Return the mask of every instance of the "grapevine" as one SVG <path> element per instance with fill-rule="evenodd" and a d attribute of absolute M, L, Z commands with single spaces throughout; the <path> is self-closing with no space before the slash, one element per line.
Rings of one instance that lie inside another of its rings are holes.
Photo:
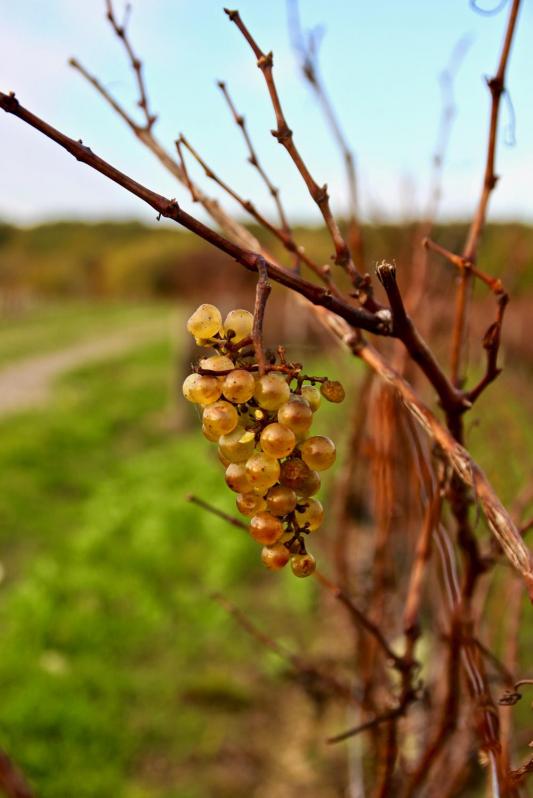
<path fill-rule="evenodd" d="M 218 444 L 218 456 L 225 470 L 225 482 L 237 494 L 236 505 L 240 513 L 250 519 L 249 530 L 251 537 L 262 546 L 261 560 L 269 570 L 278 570 L 290 563 L 292 571 L 298 577 L 310 576 L 316 568 L 315 558 L 307 549 L 307 538 L 319 529 L 324 519 L 324 508 L 316 496 L 321 486 L 320 473 L 330 468 L 336 460 L 335 444 L 329 437 L 310 434 L 314 414 L 320 407 L 322 398 L 337 404 L 344 399 L 344 389 L 339 382 L 303 373 L 301 364 L 287 361 L 284 346 L 264 352 L 254 335 L 254 314 L 242 308 L 230 311 L 224 321 L 218 307 L 202 303 L 188 319 L 187 328 L 198 346 L 216 352 L 200 359 L 183 383 L 183 395 L 189 401 L 201 407 L 203 435 L 210 441 Z"/>

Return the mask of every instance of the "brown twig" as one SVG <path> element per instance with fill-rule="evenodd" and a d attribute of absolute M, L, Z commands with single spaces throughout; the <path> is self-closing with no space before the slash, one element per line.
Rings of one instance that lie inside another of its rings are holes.
<path fill-rule="evenodd" d="M 506 70 L 521 0 L 512 0 L 502 49 L 496 74 L 487 81 L 491 97 L 491 105 L 487 153 L 481 194 L 477 208 L 468 233 L 462 255 L 465 261 L 475 264 L 478 246 L 485 223 L 489 198 L 498 181 L 495 172 L 495 161 L 500 102 L 505 89 Z M 472 270 L 463 268 L 460 273 L 456 296 L 451 359 L 451 369 L 452 381 L 457 385 L 460 380 L 461 357 L 464 336 L 468 290 Z"/>
<path fill-rule="evenodd" d="M 469 405 L 465 400 L 461 392 L 452 385 L 435 359 L 431 351 L 416 329 L 412 321 L 406 312 L 396 279 L 396 266 L 384 261 L 376 266 L 377 275 L 387 294 L 392 312 L 392 327 L 394 336 L 401 340 L 412 358 L 419 366 L 437 392 L 443 408 L 448 416 L 460 409 L 466 409 Z"/>
<path fill-rule="evenodd" d="M 508 302 L 508 298 L 507 294 L 502 294 L 498 300 L 497 316 L 496 321 L 491 324 L 485 333 L 483 340 L 483 346 L 485 350 L 487 359 L 485 374 L 475 387 L 468 391 L 466 395 L 469 401 L 473 404 L 483 392 L 487 386 L 497 378 L 501 372 L 501 368 L 498 367 L 498 357 L 501 339 L 501 335 L 504 313 Z"/>
<path fill-rule="evenodd" d="M 193 197 L 193 201 L 199 201 L 211 217 L 233 241 L 239 243 L 242 247 L 259 251 L 262 247 L 252 233 L 231 218 L 224 210 L 216 200 L 204 194 L 192 181 L 181 163 L 175 160 L 154 135 L 153 130 L 139 124 L 135 120 L 117 100 L 110 93 L 96 77 L 88 72 L 76 59 L 71 58 L 68 63 L 85 78 L 125 123 L 137 138 L 178 181 L 187 187 Z"/>
<path fill-rule="evenodd" d="M 421 426 L 440 447 L 457 476 L 465 486 L 472 488 L 485 515 L 489 528 L 504 550 L 509 560 L 522 575 L 531 598 L 533 601 L 533 565 L 530 554 L 514 522 L 495 494 L 483 472 L 464 447 L 456 441 L 450 431 L 440 424 L 431 411 L 421 403 L 411 387 L 395 370 L 390 367 L 381 354 L 364 341 L 353 346 L 354 353 L 360 357 L 384 379 L 397 389 L 404 403 Z"/>
<path fill-rule="evenodd" d="M 124 46 L 136 79 L 139 95 L 138 103 L 137 104 L 144 114 L 146 122 L 143 128 L 149 132 L 158 117 L 150 112 L 147 94 L 142 71 L 143 67 L 142 62 L 135 54 L 126 30 L 126 25 L 118 22 L 113 9 L 112 0 L 106 0 L 107 17 L 115 33 Z"/>
<path fill-rule="evenodd" d="M 379 627 L 369 619 L 355 603 L 346 592 L 332 582 L 319 571 L 317 570 L 314 575 L 318 582 L 330 592 L 339 602 L 345 606 L 352 618 L 374 638 L 381 648 L 391 664 L 399 670 L 403 670 L 404 662 L 402 657 L 395 653 L 385 638 Z"/>
<path fill-rule="evenodd" d="M 374 728 L 379 725 L 383 724 L 399 717 L 402 713 L 401 709 L 397 707 L 364 723 L 360 724 L 332 737 L 327 738 L 327 742 L 330 744 L 334 744 L 353 737 L 363 732 Z"/>
<path fill-rule="evenodd" d="M 274 201 L 278 213 L 280 224 L 282 230 L 288 238 L 292 238 L 292 233 L 280 196 L 280 190 L 273 184 L 260 161 L 254 146 L 246 124 L 246 120 L 244 116 L 238 112 L 235 106 L 224 81 L 218 81 L 217 84 L 226 102 L 235 123 L 240 129 L 248 150 L 248 161 L 251 166 L 255 168 L 266 186 Z"/>
<path fill-rule="evenodd" d="M 422 243 L 425 248 L 439 254 L 447 260 L 461 272 L 468 270 L 482 282 L 497 296 L 499 296 L 505 293 L 501 279 L 487 274 L 475 266 L 474 263 L 463 256 L 452 252 L 443 246 L 426 237 Z"/>
<path fill-rule="evenodd" d="M 299 58 L 302 73 L 314 92 L 342 157 L 345 169 L 349 201 L 349 225 L 350 245 L 360 265 L 364 265 L 364 249 L 362 232 L 358 218 L 357 182 L 354 158 L 332 103 L 321 78 L 318 62 L 318 49 L 314 38 L 310 33 L 306 40 L 300 22 L 299 7 L 298 0 L 289 0 L 288 4 L 289 20 L 289 29 L 294 49 Z"/>
<path fill-rule="evenodd" d="M 239 12 L 235 10 L 224 9 L 230 20 L 236 25 L 252 49 L 257 60 L 257 65 L 264 77 L 275 114 L 277 128 L 271 132 L 279 143 L 284 146 L 297 168 L 305 183 L 312 198 L 320 210 L 335 247 L 335 263 L 347 271 L 358 293 L 358 297 L 363 305 L 371 310 L 379 309 L 372 297 L 369 281 L 357 271 L 348 248 L 330 208 L 327 185 L 320 186 L 314 179 L 294 142 L 293 133 L 286 121 L 273 76 L 273 54 L 263 52 L 240 17 Z"/>
<path fill-rule="evenodd" d="M 288 251 L 297 254 L 299 259 L 303 260 L 316 275 L 327 284 L 330 290 L 340 297 L 340 293 L 334 284 L 331 278 L 329 267 L 320 266 L 307 256 L 304 252 L 300 252 L 291 235 L 287 234 L 284 230 L 276 227 L 260 212 L 252 201 L 243 198 L 230 186 L 219 177 L 207 164 L 182 133 L 175 143 L 180 155 L 180 159 L 193 195 L 194 186 L 191 186 L 191 182 L 186 169 L 181 149 L 185 147 L 202 168 L 206 176 L 212 180 L 230 196 L 263 227 L 280 241 Z"/>
<path fill-rule="evenodd" d="M 448 64 L 439 77 L 442 100 L 440 119 L 438 126 L 435 146 L 431 160 L 431 174 L 426 208 L 416 236 L 411 279 L 405 302 L 411 313 L 422 311 L 430 324 L 429 303 L 422 301 L 427 297 L 428 251 L 424 243 L 431 234 L 441 199 L 443 171 L 454 119 L 456 115 L 456 108 L 454 94 L 454 82 L 456 74 L 471 42 L 470 35 L 465 35 L 454 45 Z"/>
<path fill-rule="evenodd" d="M 213 514 L 235 527 L 247 532 L 249 531 L 249 525 L 240 519 L 224 512 L 202 499 L 194 495 L 191 494 L 186 497 L 188 501 Z"/>
<path fill-rule="evenodd" d="M 152 207 L 159 215 L 173 220 L 229 255 L 250 271 L 257 272 L 257 260 L 261 255 L 244 249 L 223 237 L 180 208 L 175 199 L 168 199 L 137 182 L 98 156 L 80 141 L 73 140 L 30 112 L 20 104 L 13 94 L 7 95 L 0 92 L 0 106 L 3 110 L 16 116 L 61 146 L 79 161 L 88 165 L 142 200 Z M 314 284 L 291 272 L 265 260 L 266 267 L 270 278 L 300 293 L 313 303 L 329 309 L 355 326 L 383 334 L 387 334 L 387 322 L 363 308 L 357 308 Z"/>
<path fill-rule="evenodd" d="M 265 262 L 263 258 L 259 258 L 257 262 L 258 277 L 256 289 L 252 337 L 256 359 L 260 376 L 264 376 L 266 369 L 266 362 L 263 343 L 263 331 L 264 315 L 267 301 L 272 289 L 269 281 Z"/>

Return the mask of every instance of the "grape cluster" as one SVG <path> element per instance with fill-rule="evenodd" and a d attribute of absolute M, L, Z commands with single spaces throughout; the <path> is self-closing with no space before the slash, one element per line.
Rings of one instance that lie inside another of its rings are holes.
<path fill-rule="evenodd" d="M 237 493 L 236 504 L 239 512 L 250 518 L 249 534 L 262 546 L 262 563 L 271 570 L 281 569 L 290 561 L 293 574 L 304 578 L 315 571 L 315 558 L 306 549 L 306 537 L 320 528 L 324 515 L 322 504 L 315 496 L 321 486 L 320 473 L 333 465 L 336 457 L 335 445 L 329 437 L 309 435 L 314 413 L 318 410 L 322 397 L 336 403 L 344 400 L 344 389 L 339 382 L 320 377 L 309 377 L 302 374 L 302 365 L 286 362 L 283 346 L 275 354 L 268 352 L 266 373 L 260 375 L 252 343 L 253 315 L 245 309 L 230 310 L 224 322 L 218 307 L 202 303 L 187 321 L 187 329 L 193 335 L 198 346 L 213 349 L 217 353 L 200 359 L 195 369 L 183 382 L 183 393 L 186 399 L 202 407 L 202 432 L 207 439 L 218 444 L 219 458 L 225 469 L 225 479 L 229 488 Z"/>

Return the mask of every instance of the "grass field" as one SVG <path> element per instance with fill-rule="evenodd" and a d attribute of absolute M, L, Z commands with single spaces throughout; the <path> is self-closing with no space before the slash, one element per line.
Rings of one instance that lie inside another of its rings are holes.
<path fill-rule="evenodd" d="M 300 753 L 306 751 L 305 765 L 320 762 L 307 785 L 307 796 L 329 798 L 342 774 L 342 753 L 323 751 L 321 722 L 286 677 L 284 663 L 257 646 L 211 598 L 212 591 L 222 591 L 247 610 L 257 623 L 296 650 L 316 647 L 317 598 L 314 583 L 265 573 L 258 563 L 258 550 L 244 534 L 187 502 L 186 494 L 194 492 L 231 513 L 234 505 L 213 449 L 199 432 L 194 412 L 175 392 L 185 357 L 176 347 L 184 316 L 167 305 L 148 305 L 54 306 L 6 326 L 0 338 L 0 362 L 5 363 L 162 316 L 168 319 L 169 334 L 116 357 L 75 369 L 58 380 L 49 402 L 41 408 L 0 419 L 0 531 L 2 655 L 0 659 L 0 746 L 13 754 L 37 787 L 40 798 L 237 798 L 278 795 L 272 784 L 302 784 Z M 487 413 L 480 403 L 483 426 L 470 431 L 473 448 L 507 500 L 512 498 L 528 471 L 533 440 L 525 409 L 517 398 L 524 375 L 515 375 L 509 385 L 496 385 L 489 400 L 498 412 Z M 487 440 L 513 441 L 502 476 L 500 447 L 486 445 Z M 331 417 L 326 411 L 323 422 L 341 439 L 343 416 Z M 341 362 L 328 373 L 346 378 Z"/>

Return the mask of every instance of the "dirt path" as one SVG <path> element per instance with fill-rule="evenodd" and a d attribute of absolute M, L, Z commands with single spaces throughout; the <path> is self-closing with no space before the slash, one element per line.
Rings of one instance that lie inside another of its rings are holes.
<path fill-rule="evenodd" d="M 116 356 L 147 342 L 160 338 L 168 332 L 168 319 L 157 319 L 113 332 L 104 337 L 78 343 L 61 350 L 21 360 L 0 370 L 0 416 L 16 412 L 46 403 L 50 395 L 55 378 L 79 366 Z"/>

